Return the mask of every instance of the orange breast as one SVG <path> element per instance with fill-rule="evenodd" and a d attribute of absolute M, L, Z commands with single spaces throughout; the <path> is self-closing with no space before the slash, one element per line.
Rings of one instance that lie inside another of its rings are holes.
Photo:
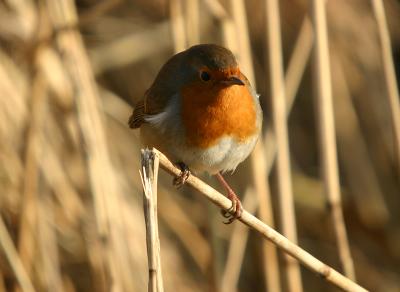
<path fill-rule="evenodd" d="M 184 88 L 181 93 L 182 99 L 182 119 L 186 132 L 186 141 L 189 145 L 202 148 L 206 148 L 215 145 L 222 136 L 226 135 L 234 138 L 239 142 L 243 142 L 257 131 L 256 118 L 256 109 L 253 98 L 246 86 L 240 86 L 236 85 L 227 87 L 205 86 L 201 83 L 196 83 Z"/>

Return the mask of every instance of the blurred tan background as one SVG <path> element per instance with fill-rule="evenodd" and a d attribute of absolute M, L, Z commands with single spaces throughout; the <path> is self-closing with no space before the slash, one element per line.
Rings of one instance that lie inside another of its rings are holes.
<path fill-rule="evenodd" d="M 274 225 L 279 232 L 286 212 L 280 213 L 274 146 L 271 136 L 271 94 L 265 1 L 171 0 L 0 0 L 0 254 L 0 291 L 147 291 L 147 263 L 140 177 L 140 145 L 137 132 L 129 130 L 127 123 L 133 105 L 150 85 L 162 64 L 174 53 L 196 43 L 216 43 L 230 47 L 259 93 L 265 117 L 263 147 L 256 158 L 260 164 L 252 167 L 249 159 L 227 178 L 244 200 L 244 207 L 267 220 L 272 208 Z M 400 291 L 400 167 L 393 128 L 393 113 L 383 67 L 380 36 L 371 0 L 330 0 L 326 4 L 339 172 L 343 212 L 357 282 L 371 291 Z M 171 184 L 172 178 L 161 171 L 159 189 L 159 217 L 162 265 L 165 291 L 287 291 L 284 256 L 278 252 L 278 262 L 267 255 L 264 239 L 239 224 L 224 225 L 217 209 L 188 187 L 176 191 Z M 296 226 L 299 245 L 324 262 L 343 272 L 321 172 L 320 145 L 318 141 L 318 120 L 315 90 L 318 80 L 314 68 L 311 1 L 286 0 L 280 1 L 283 60 L 288 104 L 288 128 Z M 384 4 L 395 66 L 400 71 L 400 1 L 386 0 Z M 303 291 L 338 291 L 333 286 L 301 267 Z M 260 175 L 258 166 L 265 172 L 263 196 L 253 176 Z M 217 181 L 213 177 L 201 176 L 218 190 Z M 271 266 L 279 282 L 271 287 Z"/>

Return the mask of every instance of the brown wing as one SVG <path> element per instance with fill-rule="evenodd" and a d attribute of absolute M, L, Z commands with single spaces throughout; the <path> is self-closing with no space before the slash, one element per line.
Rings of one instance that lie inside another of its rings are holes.
<path fill-rule="evenodd" d="M 138 101 L 135 106 L 132 114 L 129 119 L 128 123 L 131 128 L 138 128 L 144 123 L 146 123 L 145 117 L 148 116 L 155 115 L 162 112 L 165 108 L 168 102 L 169 98 L 171 94 L 168 90 L 164 90 L 160 92 L 153 86 L 148 90 L 147 90 L 143 98 Z"/>
<path fill-rule="evenodd" d="M 132 114 L 129 119 L 128 123 L 130 128 L 139 128 L 145 121 L 144 116 L 145 118 L 145 108 L 144 99 L 137 101 Z"/>
<path fill-rule="evenodd" d="M 184 61 L 180 56 L 186 52 L 182 52 L 175 55 L 164 64 L 157 76 L 152 86 L 146 92 L 143 98 L 136 103 L 133 113 L 130 118 L 128 123 L 131 128 L 139 128 L 144 123 L 146 123 L 145 117 L 161 113 L 166 107 L 171 96 L 173 96 L 177 91 L 178 85 L 176 81 L 176 75 L 172 72 L 178 72 L 179 70 L 180 63 Z"/>

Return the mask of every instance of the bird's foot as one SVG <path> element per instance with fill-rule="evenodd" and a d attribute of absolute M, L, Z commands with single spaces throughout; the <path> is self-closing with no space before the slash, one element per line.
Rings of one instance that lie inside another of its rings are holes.
<path fill-rule="evenodd" d="M 224 218 L 227 218 L 227 221 L 223 221 L 224 224 L 230 224 L 236 220 L 237 219 L 241 217 L 243 209 L 241 202 L 238 196 L 231 190 L 229 190 L 227 196 L 232 202 L 232 206 L 227 210 L 221 210 L 221 213 Z"/>
<path fill-rule="evenodd" d="M 181 169 L 181 173 L 173 179 L 173 184 L 176 188 L 180 188 L 181 187 L 185 184 L 191 173 L 188 167 L 188 166 L 181 162 L 180 162 L 176 164 L 179 165 L 177 166 Z"/>
<path fill-rule="evenodd" d="M 241 217 L 243 209 L 242 206 L 241 202 L 239 198 L 229 185 L 221 174 L 222 173 L 217 173 L 216 176 L 219 181 L 226 190 L 227 192 L 227 198 L 231 199 L 232 205 L 229 209 L 225 210 L 221 210 L 221 214 L 226 218 L 228 219 L 228 220 L 222 223 L 226 224 L 230 224 L 236 220 L 237 219 Z"/>

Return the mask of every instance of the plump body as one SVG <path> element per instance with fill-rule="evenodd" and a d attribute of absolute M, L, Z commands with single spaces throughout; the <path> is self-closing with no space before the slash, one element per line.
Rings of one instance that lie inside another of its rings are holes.
<path fill-rule="evenodd" d="M 141 140 L 146 147 L 155 147 L 166 154 L 172 161 L 181 162 L 188 166 L 190 170 L 197 172 L 207 172 L 211 174 L 227 171 L 233 171 L 252 151 L 260 133 L 262 121 L 262 113 L 257 95 L 246 78 L 240 71 L 231 52 L 221 47 L 213 45 L 199 45 L 171 58 L 161 70 L 152 86 L 146 93 L 143 99 L 139 101 L 130 120 L 131 127 L 135 128 L 140 127 Z"/>

